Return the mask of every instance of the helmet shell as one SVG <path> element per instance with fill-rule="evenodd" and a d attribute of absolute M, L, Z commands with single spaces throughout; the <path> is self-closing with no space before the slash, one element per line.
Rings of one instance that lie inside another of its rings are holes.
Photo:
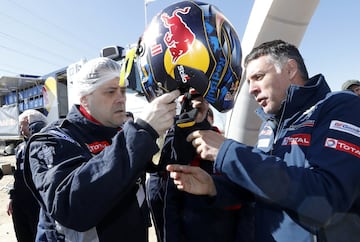
<path fill-rule="evenodd" d="M 139 57 L 137 62 L 140 69 L 143 90 L 149 102 L 150 101 L 166 92 L 179 88 L 183 93 L 191 87 L 195 88 L 211 105 L 221 112 L 231 109 L 234 104 L 234 96 L 238 88 L 242 73 L 241 62 L 242 55 L 240 42 L 237 34 L 232 25 L 218 8 L 210 4 L 191 1 L 183 1 L 168 6 L 155 16 L 148 26 L 139 43 L 138 53 Z"/>

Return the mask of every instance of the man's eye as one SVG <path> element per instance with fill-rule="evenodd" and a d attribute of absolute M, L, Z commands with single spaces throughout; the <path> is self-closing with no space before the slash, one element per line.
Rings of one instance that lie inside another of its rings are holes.
<path fill-rule="evenodd" d="M 113 90 L 109 90 L 104 93 L 108 94 L 113 94 L 115 92 Z"/>
<path fill-rule="evenodd" d="M 264 76 L 263 74 L 260 74 L 256 75 L 256 80 L 262 80 Z"/>

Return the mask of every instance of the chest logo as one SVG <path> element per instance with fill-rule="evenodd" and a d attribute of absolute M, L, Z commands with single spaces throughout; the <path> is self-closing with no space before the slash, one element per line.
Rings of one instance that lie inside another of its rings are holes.
<path fill-rule="evenodd" d="M 90 144 L 87 144 L 87 146 L 92 154 L 97 154 L 101 152 L 105 147 L 110 145 L 109 142 L 105 141 L 100 141 L 102 142 L 94 142 Z"/>
<path fill-rule="evenodd" d="M 311 139 L 311 135 L 309 134 L 295 134 L 284 138 L 282 144 L 283 146 L 290 145 L 307 146 L 311 145 L 310 144 Z"/>

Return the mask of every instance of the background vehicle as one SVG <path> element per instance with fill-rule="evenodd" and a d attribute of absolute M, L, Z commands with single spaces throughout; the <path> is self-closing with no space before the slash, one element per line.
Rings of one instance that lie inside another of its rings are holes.
<path fill-rule="evenodd" d="M 9 155 L 13 153 L 16 146 L 22 139 L 19 133 L 19 127 L 18 118 L 19 114 L 28 109 L 36 109 L 46 115 L 49 122 L 65 117 L 70 107 L 77 102 L 74 85 L 75 81 L 74 76 L 87 61 L 83 59 L 77 62 L 43 76 L 21 75 L 13 77 L 5 76 L 0 76 L 0 154 Z M 147 102 L 144 96 L 142 96 L 140 87 L 136 68 L 132 68 L 130 75 L 128 76 L 129 84 L 127 91 L 127 110 L 131 111 L 136 116 Z M 110 46 L 102 49 L 100 55 L 108 57 L 120 62 L 122 62 L 125 55 L 125 49 L 118 46 Z"/>

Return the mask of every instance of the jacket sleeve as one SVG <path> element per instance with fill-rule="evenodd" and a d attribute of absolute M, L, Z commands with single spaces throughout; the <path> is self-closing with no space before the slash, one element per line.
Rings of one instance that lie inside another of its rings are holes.
<path fill-rule="evenodd" d="M 84 231 L 96 225 L 116 204 L 120 203 L 129 196 L 129 191 L 134 189 L 137 179 L 143 174 L 147 164 L 158 150 L 154 137 L 144 129 L 131 122 L 127 122 L 122 131 L 115 135 L 110 146 L 106 147 L 101 153 L 92 157 L 82 147 L 69 137 L 49 135 L 36 137 L 29 142 L 29 161 L 33 184 L 33 190 L 41 200 L 43 205 L 48 213 L 61 224 L 66 227 L 80 231 Z"/>
<path fill-rule="evenodd" d="M 359 112 L 353 111 L 351 107 L 359 108 L 360 104 L 359 97 L 338 97 L 337 101 L 332 97 L 318 107 L 315 126 L 311 135 L 311 142 L 304 156 L 291 156 L 291 151 L 285 154 L 281 158 L 264 154 L 259 150 L 231 140 L 226 140 L 221 147 L 215 163 L 215 168 L 219 171 L 226 174 L 231 181 L 253 193 L 257 198 L 281 207 L 300 223 L 311 226 L 324 226 L 331 223 L 333 219 L 341 217 L 351 210 L 358 200 L 359 193 L 360 151 L 360 119 Z M 285 159 L 293 159 L 294 163 L 309 164 L 301 166 L 288 165 Z"/>

